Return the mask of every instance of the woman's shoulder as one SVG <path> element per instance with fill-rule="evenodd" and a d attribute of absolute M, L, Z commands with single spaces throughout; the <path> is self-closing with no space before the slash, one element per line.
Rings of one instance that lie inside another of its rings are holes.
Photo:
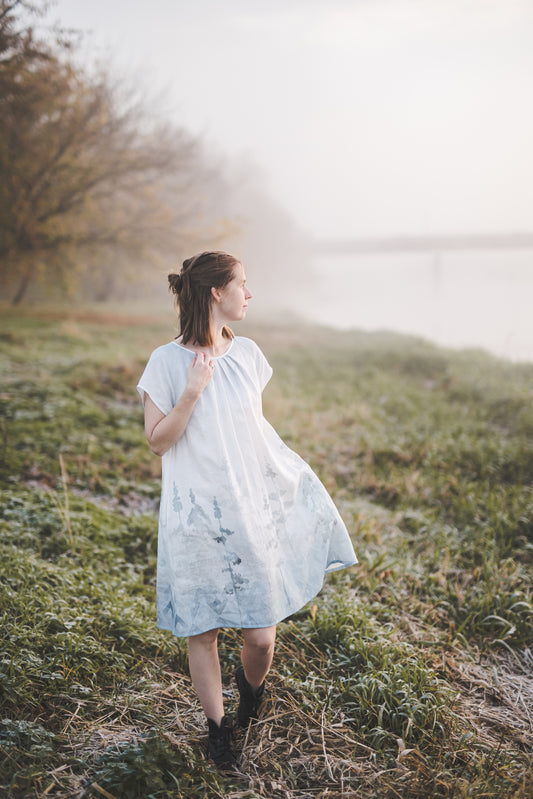
<path fill-rule="evenodd" d="M 253 339 L 241 336 L 235 336 L 234 341 L 234 354 L 241 353 L 243 357 L 250 359 L 253 363 L 259 363 L 265 360 L 265 356 L 261 349 Z"/>
<path fill-rule="evenodd" d="M 251 339 L 244 337 L 236 337 L 240 351 L 244 353 L 244 357 L 246 361 L 247 367 L 251 368 L 257 375 L 259 382 L 259 388 L 262 391 L 272 375 L 272 369 L 265 356 L 257 344 Z"/>
<path fill-rule="evenodd" d="M 149 362 L 152 365 L 164 366 L 168 364 L 173 365 L 182 360 L 186 363 L 187 357 L 190 361 L 190 352 L 184 348 L 178 346 L 174 340 L 155 348 L 150 355 Z"/>
<path fill-rule="evenodd" d="M 260 352 L 260 348 L 253 339 L 242 336 L 234 336 L 234 342 L 237 346 L 246 351 L 254 354 Z"/>

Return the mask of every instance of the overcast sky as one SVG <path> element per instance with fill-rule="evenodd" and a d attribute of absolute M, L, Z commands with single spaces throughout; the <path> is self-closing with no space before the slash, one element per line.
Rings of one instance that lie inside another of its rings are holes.
<path fill-rule="evenodd" d="M 373 234 L 533 230 L 533 0 L 149 0 L 57 0 L 49 17 L 71 27 L 89 31 L 82 58 L 111 57 L 117 69 L 161 90 L 161 110 L 192 132 L 203 134 L 213 150 L 259 165 L 267 188 L 303 228 L 318 236 L 352 236 Z"/>

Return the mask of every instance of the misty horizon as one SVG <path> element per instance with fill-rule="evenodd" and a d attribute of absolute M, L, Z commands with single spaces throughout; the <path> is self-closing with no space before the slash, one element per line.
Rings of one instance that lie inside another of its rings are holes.
<path fill-rule="evenodd" d="M 230 180 L 236 170 L 247 174 L 290 214 L 299 230 L 319 238 L 376 237 L 392 234 L 424 235 L 455 231 L 531 231 L 533 199 L 533 106 L 526 102 L 533 72 L 533 6 L 526 0 L 510 0 L 505 5 L 481 0 L 428 0 L 423 5 L 413 0 L 320 3 L 301 0 L 251 4 L 242 0 L 230 0 L 222 6 L 213 0 L 184 4 L 155 0 L 148 15 L 144 3 L 130 2 L 127 11 L 101 0 L 59 0 L 52 11 L 60 24 L 90 32 L 76 56 L 84 63 L 109 62 L 155 97 L 152 113 L 167 116 L 204 140 L 206 149 L 229 166 Z"/>

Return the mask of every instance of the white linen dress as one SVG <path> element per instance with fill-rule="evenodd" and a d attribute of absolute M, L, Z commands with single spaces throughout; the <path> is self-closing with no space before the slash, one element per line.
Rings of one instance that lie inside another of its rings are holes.
<path fill-rule="evenodd" d="M 235 337 L 224 354 L 214 359 L 214 374 L 199 398 L 183 435 L 163 456 L 157 568 L 157 625 L 181 637 L 195 635 L 218 627 L 252 628 L 272 626 L 305 605 L 322 587 L 325 573 L 341 569 L 357 562 L 347 530 L 326 489 L 308 465 L 284 443 L 263 416 L 261 394 L 273 371 L 258 346 L 249 338 Z M 193 352 L 173 341 L 154 350 L 137 387 L 143 401 L 145 392 L 165 415 L 171 411 L 185 388 L 188 368 L 195 356 Z"/>

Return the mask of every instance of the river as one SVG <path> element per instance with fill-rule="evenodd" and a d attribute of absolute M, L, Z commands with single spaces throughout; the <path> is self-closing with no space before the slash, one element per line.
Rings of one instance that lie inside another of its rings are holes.
<path fill-rule="evenodd" d="M 315 321 L 340 328 L 381 329 L 419 335 L 438 344 L 455 348 L 476 347 L 515 361 L 533 361 L 533 250 L 493 250 L 484 252 L 415 253 L 359 255 L 347 254 L 321 255 L 315 257 L 314 266 L 317 274 L 318 296 L 311 313 Z"/>

